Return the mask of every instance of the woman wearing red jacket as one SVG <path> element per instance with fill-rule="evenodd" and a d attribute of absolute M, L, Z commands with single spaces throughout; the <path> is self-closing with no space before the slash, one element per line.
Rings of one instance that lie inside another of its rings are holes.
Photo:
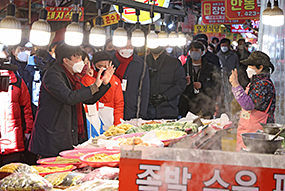
<path fill-rule="evenodd" d="M 121 123 L 121 119 L 123 119 L 124 111 L 124 101 L 122 89 L 120 79 L 114 75 L 113 75 L 110 81 L 111 86 L 110 88 L 99 101 L 99 103 L 96 103 L 99 117 L 103 123 L 104 126 L 108 127 L 112 125 L 117 125 Z M 98 72 L 101 67 L 106 68 L 110 65 L 111 65 L 112 56 L 108 53 L 106 51 L 102 51 L 100 52 L 96 52 L 93 56 L 93 60 L 92 60 L 95 66 L 96 67 L 91 66 L 92 69 L 87 71 L 91 71 L 91 74 L 89 75 L 82 74 L 84 75 L 81 79 L 82 84 L 86 86 L 93 84 L 96 79 Z M 84 62 L 89 62 L 88 55 L 83 53 L 83 56 Z M 102 131 L 99 133 L 98 134 L 102 133 Z M 90 111 L 86 111 L 89 112 L 90 114 Z"/>
<path fill-rule="evenodd" d="M 24 140 L 28 139 L 33 127 L 33 120 L 31 106 L 30 96 L 27 87 L 22 78 L 17 75 L 12 71 L 8 71 L 0 70 L 0 76 L 9 76 L 10 84 L 7 91 L 0 91 L 0 124 L 1 134 L 0 138 L 3 140 L 7 140 L 5 144 L 0 144 L 0 165 L 6 164 L 12 162 L 20 162 L 21 158 L 22 151 L 25 151 Z M 26 129 L 23 129 L 22 118 L 23 117 L 25 120 Z M 24 116 L 21 115 L 21 110 L 23 109 Z"/>

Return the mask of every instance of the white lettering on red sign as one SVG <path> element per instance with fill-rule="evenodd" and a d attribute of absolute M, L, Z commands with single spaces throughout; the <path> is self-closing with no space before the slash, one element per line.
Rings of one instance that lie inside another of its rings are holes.
<path fill-rule="evenodd" d="M 172 171 L 170 166 L 166 166 L 165 169 L 165 183 L 169 184 L 168 185 L 167 187 L 168 191 L 172 191 L 176 190 L 187 191 L 187 185 L 188 179 L 190 180 L 192 176 L 191 173 L 188 173 L 188 167 L 183 167 L 182 174 L 182 186 L 180 183 L 180 167 L 174 167 L 174 171 L 173 169 Z"/>
<path fill-rule="evenodd" d="M 146 165 L 140 164 L 139 169 L 142 170 L 146 170 L 142 173 L 137 175 L 139 179 L 136 179 L 136 184 L 139 185 L 138 191 L 139 190 L 145 190 L 158 191 L 160 186 L 162 186 L 161 176 L 155 173 L 154 171 L 160 171 L 160 168 L 162 168 L 158 165 Z"/>
<path fill-rule="evenodd" d="M 235 178 L 236 182 L 241 186 L 232 186 L 232 191 L 259 191 L 259 188 L 257 187 L 250 187 L 252 186 L 256 183 L 257 179 L 257 177 L 252 171 L 246 170 L 241 170 L 236 174 Z M 247 176 L 250 177 L 250 180 L 248 181 L 243 180 L 242 178 L 243 176 Z"/>
<path fill-rule="evenodd" d="M 222 187 L 227 188 L 230 184 L 226 182 L 221 178 L 220 174 L 220 170 L 216 169 L 215 168 L 214 173 L 213 177 L 210 180 L 206 181 L 203 182 L 206 187 L 208 187 L 212 185 L 216 182 L 218 182 Z M 211 188 L 203 188 L 203 191 L 229 191 L 229 189 L 225 189 Z"/>
<path fill-rule="evenodd" d="M 274 174 L 274 178 L 276 181 L 276 186 L 275 190 L 272 191 L 285 191 L 285 175 L 283 174 Z M 283 185 L 282 187 L 282 183 L 283 181 Z"/>

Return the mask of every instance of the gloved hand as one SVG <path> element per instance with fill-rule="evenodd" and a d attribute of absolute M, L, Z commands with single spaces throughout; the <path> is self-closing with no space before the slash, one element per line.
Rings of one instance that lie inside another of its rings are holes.
<path fill-rule="evenodd" d="M 157 106 L 164 102 L 168 100 L 168 97 L 164 94 L 153 94 L 151 98 L 151 100 L 150 100 L 152 105 Z"/>

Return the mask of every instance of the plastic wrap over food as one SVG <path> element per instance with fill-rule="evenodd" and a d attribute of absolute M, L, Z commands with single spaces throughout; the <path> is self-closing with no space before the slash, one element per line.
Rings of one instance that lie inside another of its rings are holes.
<path fill-rule="evenodd" d="M 103 167 L 96 169 L 90 173 L 81 178 L 76 182 L 79 184 L 81 184 L 87 181 L 90 181 L 96 179 L 101 179 L 114 180 L 118 178 L 119 174 L 119 168 L 107 167 Z"/>
<path fill-rule="evenodd" d="M 65 191 L 118 191 L 119 183 L 119 181 L 117 180 L 91 180 L 93 181 L 88 181 L 80 185 L 75 186 L 65 189 Z"/>
<path fill-rule="evenodd" d="M 30 173 L 39 174 L 37 170 L 34 168 L 26 164 L 20 163 L 11 163 L 6 165 L 5 165 L 0 168 L 0 172 L 12 173 L 17 172 L 21 172 Z"/>
<path fill-rule="evenodd" d="M 18 173 L 14 173 L 6 177 L 0 181 L 0 190 L 3 191 L 29 190 L 32 191 L 51 191 L 53 188 L 52 184 L 48 181 L 39 175 L 31 173 L 20 172 Z"/>
<path fill-rule="evenodd" d="M 67 186 L 72 186 L 77 185 L 77 181 L 85 175 L 86 174 L 80 173 L 68 172 L 64 172 L 62 173 L 56 173 L 48 175 L 45 176 L 45 180 L 46 178 L 54 187 Z"/>

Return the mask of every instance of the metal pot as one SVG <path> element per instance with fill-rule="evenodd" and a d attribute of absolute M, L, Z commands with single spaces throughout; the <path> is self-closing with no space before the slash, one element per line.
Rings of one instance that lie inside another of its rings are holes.
<path fill-rule="evenodd" d="M 274 154 L 274 153 L 281 145 L 284 139 L 283 137 L 278 137 L 273 141 L 269 141 L 275 136 L 273 135 L 268 135 L 257 133 L 245 133 L 241 134 L 243 141 L 245 145 L 250 151 L 250 152 L 259 153 L 263 153 Z"/>
<path fill-rule="evenodd" d="M 284 125 L 275 123 L 269 123 L 263 124 L 265 123 L 260 123 L 260 124 L 262 127 L 264 132 L 268 134 L 274 135 L 278 133 L 280 130 L 280 128 L 284 128 Z"/>

